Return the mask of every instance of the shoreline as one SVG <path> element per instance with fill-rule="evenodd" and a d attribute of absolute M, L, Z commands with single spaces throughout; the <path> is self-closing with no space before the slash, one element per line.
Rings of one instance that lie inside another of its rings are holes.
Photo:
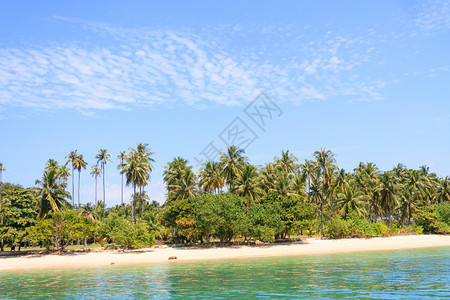
<path fill-rule="evenodd" d="M 358 252 L 425 248 L 444 247 L 450 247 L 450 235 L 411 235 L 407 236 L 381 237 L 367 239 L 366 238 L 327 240 L 310 238 L 287 244 L 266 244 L 254 246 L 236 246 L 212 248 L 167 247 L 159 248 L 149 248 L 126 252 L 91 252 L 69 253 L 58 255 L 33 255 L 17 257 L 0 257 L 0 271 L 5 271 L 60 268 L 95 267 L 125 265 L 134 264 L 169 263 L 220 259 L 255 258 L 285 256 L 295 256 L 328 254 Z M 169 260 L 173 256 L 178 259 Z"/>

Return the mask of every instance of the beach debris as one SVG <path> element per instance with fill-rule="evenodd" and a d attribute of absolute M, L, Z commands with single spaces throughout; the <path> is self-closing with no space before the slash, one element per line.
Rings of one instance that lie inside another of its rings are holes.
<path fill-rule="evenodd" d="M 110 265 L 114 265 L 116 263 L 112 262 L 111 261 Z"/>
<path fill-rule="evenodd" d="M 171 256 L 167 259 L 170 260 L 174 260 L 179 259 L 175 256 Z"/>

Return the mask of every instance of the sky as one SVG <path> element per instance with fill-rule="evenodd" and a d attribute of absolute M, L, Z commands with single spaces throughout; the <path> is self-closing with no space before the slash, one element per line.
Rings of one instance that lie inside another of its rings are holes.
<path fill-rule="evenodd" d="M 71 149 L 83 154 L 89 166 L 81 174 L 81 203 L 94 201 L 94 180 L 89 173 L 99 149 L 107 149 L 114 160 L 106 165 L 106 200 L 109 206 L 120 203 L 121 178 L 117 168 L 117 155 L 138 143 L 147 143 L 154 153 L 155 161 L 148 192 L 152 200 L 164 203 L 166 193 L 162 179 L 164 168 L 174 157 L 184 157 L 198 169 L 204 160 L 213 158 L 228 145 L 235 144 L 243 148 L 252 163 L 263 165 L 281 154 L 281 150 L 289 150 L 302 161 L 312 158 L 313 151 L 325 148 L 333 151 L 339 167 L 351 172 L 360 162 L 374 162 L 382 170 L 389 170 L 399 162 L 412 169 L 426 165 L 439 176 L 450 176 L 450 1 L 120 1 L 15 1 L 1 0 L 0 8 L 0 161 L 7 168 L 2 180 L 30 187 L 41 178 L 46 161 L 51 158 L 63 164 Z M 124 199 L 129 200 L 131 188 L 127 186 Z"/>

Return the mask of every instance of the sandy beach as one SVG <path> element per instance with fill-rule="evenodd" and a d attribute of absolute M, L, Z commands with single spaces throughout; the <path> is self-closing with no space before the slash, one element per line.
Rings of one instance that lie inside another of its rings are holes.
<path fill-rule="evenodd" d="M 71 253 L 59 255 L 42 255 L 15 257 L 0 257 L 0 271 L 12 270 L 48 268 L 84 267 L 112 266 L 130 264 L 161 263 L 174 263 L 186 261 L 201 260 L 283 256 L 325 254 L 350 252 L 406 249 L 436 247 L 450 247 L 450 235 L 418 235 L 416 236 L 400 236 L 384 238 L 327 240 L 315 239 L 304 239 L 304 241 L 285 245 L 275 245 L 243 246 L 199 249 L 191 248 L 174 248 L 170 247 L 142 249 L 137 251 L 123 252 L 105 252 Z M 173 256 L 178 258 L 175 260 L 168 260 Z"/>

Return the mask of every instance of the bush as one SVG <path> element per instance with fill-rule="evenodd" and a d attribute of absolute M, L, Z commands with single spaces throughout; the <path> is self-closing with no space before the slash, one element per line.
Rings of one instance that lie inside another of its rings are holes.
<path fill-rule="evenodd" d="M 107 242 L 112 243 L 117 246 L 122 247 L 129 249 L 147 247 L 154 245 L 156 242 L 155 235 L 153 231 L 149 229 L 148 225 L 144 224 L 137 224 L 133 227 L 130 221 L 117 215 L 114 213 L 109 215 L 100 229 L 100 238 L 106 239 Z"/>

